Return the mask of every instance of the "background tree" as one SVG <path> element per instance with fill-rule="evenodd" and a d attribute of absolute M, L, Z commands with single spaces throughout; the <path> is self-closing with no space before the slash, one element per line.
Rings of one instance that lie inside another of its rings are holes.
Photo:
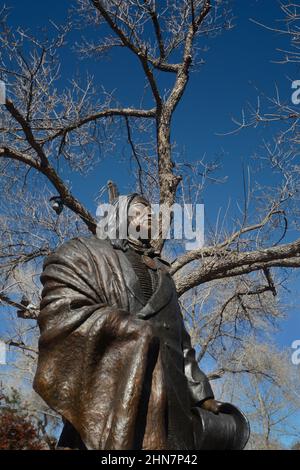
<path fill-rule="evenodd" d="M 292 364 L 288 355 L 279 351 L 267 344 L 256 343 L 253 336 L 245 347 L 246 358 L 235 357 L 235 361 L 243 365 L 245 371 L 236 375 L 236 371 L 227 375 L 222 384 L 223 395 L 228 397 L 238 403 L 242 404 L 250 421 L 253 435 L 248 444 L 249 449 L 263 449 L 267 450 L 285 448 L 287 440 L 299 438 L 299 427 L 293 418 L 300 408 L 299 383 L 297 371 Z"/>
<path fill-rule="evenodd" d="M 300 442 L 298 441 L 294 443 L 291 449 L 292 450 L 300 450 Z"/>
<path fill-rule="evenodd" d="M 46 450 L 54 448 L 55 442 L 55 438 L 47 434 L 46 428 L 47 426 L 47 415 L 44 413 L 44 419 L 38 418 L 32 412 L 29 404 L 25 401 L 17 390 L 13 388 L 9 389 L 5 389 L 1 384 L 0 407 L 0 450 Z"/>

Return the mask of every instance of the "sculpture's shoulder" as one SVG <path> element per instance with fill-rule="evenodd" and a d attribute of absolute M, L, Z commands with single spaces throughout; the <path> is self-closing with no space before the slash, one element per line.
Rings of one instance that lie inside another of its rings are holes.
<path fill-rule="evenodd" d="M 108 254 L 113 254 L 115 251 L 112 245 L 109 240 L 101 239 L 100 239 L 95 236 L 92 236 L 88 237 L 78 237 L 71 240 L 75 241 L 79 246 L 83 246 L 87 248 L 90 252 L 99 254 L 103 253 Z"/>
<path fill-rule="evenodd" d="M 94 236 L 89 237 L 76 237 L 69 240 L 65 242 L 59 246 L 45 259 L 44 266 L 54 261 L 61 259 L 65 261 L 76 261 L 76 259 L 87 258 L 92 257 L 96 254 L 98 258 L 102 255 L 108 256 L 109 255 L 114 256 L 114 249 L 111 244 L 109 240 L 105 240 L 99 239 Z"/>

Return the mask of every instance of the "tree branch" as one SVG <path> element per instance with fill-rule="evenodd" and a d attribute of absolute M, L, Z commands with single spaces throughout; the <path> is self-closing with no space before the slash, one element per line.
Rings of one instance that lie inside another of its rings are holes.
<path fill-rule="evenodd" d="M 249 273 L 254 271 L 263 270 L 273 267 L 300 267 L 300 240 L 287 244 L 252 252 L 238 253 L 227 253 L 224 257 L 219 259 L 215 258 L 209 261 L 202 263 L 197 269 L 193 269 L 193 272 L 186 275 L 176 280 L 175 284 L 177 289 L 178 295 L 181 295 L 188 290 L 196 286 L 212 280 L 236 276 Z"/>
<path fill-rule="evenodd" d="M 38 162 L 30 156 L 24 156 L 19 152 L 5 147 L 0 149 L 0 157 L 5 156 L 25 163 L 44 174 L 56 189 L 58 192 L 65 206 L 66 206 L 77 214 L 88 227 L 91 232 L 95 234 L 96 228 L 96 223 L 93 217 L 75 197 L 70 192 L 64 182 L 59 176 L 49 162 L 42 145 L 38 142 L 34 136 L 29 123 L 15 106 L 11 100 L 7 99 L 5 104 L 6 108 L 13 118 L 20 124 L 26 139 L 31 148 L 35 151 L 40 161 Z"/>
<path fill-rule="evenodd" d="M 1 149 L 0 147 L 0 158 L 2 157 L 6 157 L 23 163 L 30 166 L 31 167 L 37 169 L 35 170 L 40 170 L 40 166 L 39 162 L 32 158 L 32 156 L 24 153 L 18 152 L 17 150 L 6 147 L 2 147 Z"/>
<path fill-rule="evenodd" d="M 162 106 L 161 105 L 161 99 L 159 91 L 152 71 L 149 67 L 148 62 L 147 52 L 138 47 L 131 41 L 123 30 L 117 24 L 113 19 L 103 4 L 102 0 L 92 0 L 92 2 L 95 7 L 100 13 L 112 30 L 121 40 L 123 44 L 137 56 L 140 61 L 146 76 L 149 82 L 152 92 L 158 107 Z"/>
<path fill-rule="evenodd" d="M 262 376 L 266 378 L 272 382 L 274 382 L 274 378 L 269 374 L 262 371 L 259 371 L 255 368 L 245 368 L 237 369 L 225 367 L 222 367 L 216 371 L 209 373 L 207 376 L 210 381 L 219 379 L 223 377 L 226 373 L 235 374 L 246 374 L 244 373 L 258 375 Z"/>
<path fill-rule="evenodd" d="M 25 351 L 31 352 L 35 354 L 36 355 L 38 354 L 38 350 L 37 350 L 25 345 L 23 342 L 19 342 L 11 340 L 7 340 L 5 343 L 10 347 L 11 346 L 16 347 Z"/>
<path fill-rule="evenodd" d="M 25 135 L 27 141 L 30 145 L 35 151 L 40 159 L 41 167 L 46 167 L 48 164 L 48 160 L 45 154 L 41 145 L 35 139 L 28 121 L 25 119 L 19 111 L 9 99 L 7 99 L 5 105 L 6 108 L 15 120 L 20 124 Z"/>
<path fill-rule="evenodd" d="M 202 248 L 196 250 L 192 250 L 186 253 L 175 260 L 172 264 L 171 274 L 175 274 L 179 270 L 189 263 L 197 259 L 202 259 L 206 257 L 221 257 L 228 253 L 230 245 L 236 240 L 243 235 L 247 233 L 255 231 L 260 229 L 266 225 L 271 219 L 274 215 L 279 214 L 283 214 L 283 211 L 276 208 L 275 203 L 274 206 L 268 212 L 266 216 L 259 222 L 242 228 L 234 232 L 226 239 L 220 243 L 215 246 Z"/>
<path fill-rule="evenodd" d="M 81 119 L 77 122 L 68 126 L 64 127 L 60 129 L 56 132 L 45 139 L 42 143 L 45 143 L 53 140 L 83 126 L 84 125 L 102 118 L 105 118 L 113 116 L 131 117 L 142 118 L 155 118 L 156 114 L 155 108 L 147 110 L 128 108 L 119 109 L 117 108 L 110 108 L 91 115 Z"/>
<path fill-rule="evenodd" d="M 160 60 L 164 60 L 165 58 L 166 53 L 165 52 L 165 48 L 162 33 L 156 10 L 149 5 L 146 0 L 144 0 L 144 3 L 147 10 L 151 18 L 156 36 L 159 49 L 160 53 Z"/>
<path fill-rule="evenodd" d="M 36 310 L 30 309 L 27 310 L 22 304 L 14 301 L 9 297 L 7 295 L 3 294 L 0 293 L 0 307 L 2 303 L 15 308 L 20 312 L 24 312 L 21 316 L 18 312 L 18 318 L 31 319 L 36 320 L 38 315 Z"/>
<path fill-rule="evenodd" d="M 200 26 L 210 12 L 211 6 L 210 0 L 206 0 L 204 4 L 202 9 L 196 18 L 193 15 L 192 21 L 185 39 L 184 50 L 182 63 L 180 64 L 179 69 L 177 75 L 176 82 L 166 104 L 167 108 L 172 112 L 174 111 L 180 99 L 183 94 L 187 84 L 189 77 L 189 71 L 192 61 L 192 55 L 193 41 L 195 36 L 198 31 Z"/>

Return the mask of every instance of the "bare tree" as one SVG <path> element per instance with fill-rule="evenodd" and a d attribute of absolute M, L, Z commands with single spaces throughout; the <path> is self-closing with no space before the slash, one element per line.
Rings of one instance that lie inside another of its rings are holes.
<path fill-rule="evenodd" d="M 247 374 L 228 374 L 222 385 L 223 395 L 242 403 L 247 410 L 247 414 L 251 424 L 253 437 L 248 446 L 251 449 L 266 449 L 285 448 L 285 442 L 299 438 L 299 430 L 296 424 L 300 406 L 300 385 L 298 375 L 292 365 L 288 354 L 280 352 L 267 344 L 257 344 L 251 337 L 252 343 L 248 348 L 246 361 L 253 369 L 253 373 Z M 263 370 L 268 370 L 268 374 L 259 372 L 259 368 Z"/>
<path fill-rule="evenodd" d="M 161 10 L 154 2 L 106 2 L 85 0 L 79 2 L 77 11 L 90 27 L 104 23 L 109 26 L 112 36 L 100 37 L 98 44 L 84 44 L 80 49 L 81 53 L 100 54 L 114 47 L 124 47 L 132 52 L 140 63 L 151 91 L 154 105 L 151 109 L 114 108 L 109 106 L 113 97 L 105 95 L 106 101 L 95 100 L 95 91 L 89 79 L 84 88 L 74 81 L 72 87 L 60 95 L 54 85 L 58 77 L 58 64 L 57 49 L 63 46 L 66 28 L 60 31 L 57 39 L 44 42 L 39 41 L 20 29 L 14 33 L 2 21 L 2 77 L 11 91 L 7 99 L 3 116 L 1 153 L 3 162 L 34 170 L 45 176 L 61 197 L 64 205 L 79 215 L 92 232 L 95 228 L 95 220 L 74 196 L 51 162 L 64 157 L 72 167 L 84 167 L 85 159 L 92 160 L 93 152 L 92 144 L 101 144 L 100 130 L 108 117 L 115 116 L 130 119 L 153 119 L 155 123 L 157 174 L 160 202 L 171 205 L 174 201 L 181 177 L 176 170 L 176 164 L 172 159 L 172 147 L 170 138 L 172 117 L 187 85 L 195 51 L 202 36 L 214 33 L 229 24 L 227 2 L 192 1 L 167 3 Z M 177 273 L 186 265 L 196 260 L 199 268 L 183 276 L 177 282 L 179 295 L 197 285 L 214 279 L 233 276 L 273 267 L 298 267 L 299 239 L 291 243 L 250 250 L 236 246 L 244 235 L 255 235 L 275 217 L 282 213 L 281 207 L 289 195 L 287 187 L 286 192 L 269 206 L 254 223 L 250 223 L 246 214 L 237 222 L 239 226 L 220 242 L 210 247 L 192 251 L 178 258 L 173 264 L 172 273 Z M 174 86 L 163 97 L 157 84 L 156 73 L 166 73 L 174 75 Z M 146 25 L 153 23 L 153 38 L 147 42 Z M 28 58 L 25 57 L 25 44 L 31 51 Z"/>

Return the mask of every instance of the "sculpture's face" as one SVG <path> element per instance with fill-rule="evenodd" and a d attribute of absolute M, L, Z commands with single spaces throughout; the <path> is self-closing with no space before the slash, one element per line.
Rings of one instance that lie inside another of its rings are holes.
<path fill-rule="evenodd" d="M 128 221 L 129 235 L 131 238 L 143 240 L 151 240 L 152 215 L 151 206 L 145 202 L 141 202 L 137 197 L 136 201 L 135 198 L 130 205 L 128 212 Z"/>

